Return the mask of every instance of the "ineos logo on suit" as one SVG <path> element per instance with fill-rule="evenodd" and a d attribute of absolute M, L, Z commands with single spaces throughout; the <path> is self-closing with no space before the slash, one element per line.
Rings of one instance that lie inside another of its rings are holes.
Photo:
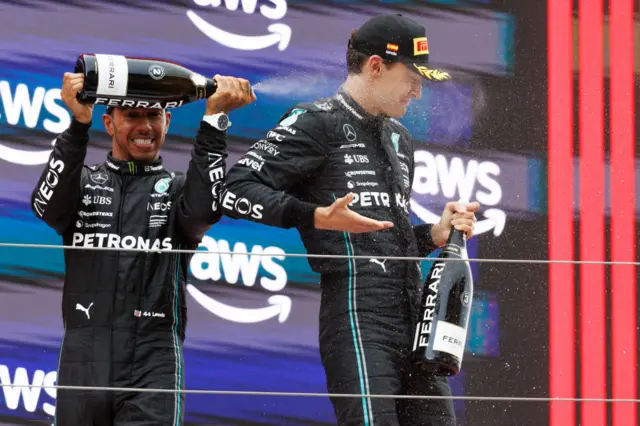
<path fill-rule="evenodd" d="M 171 201 L 169 201 L 165 203 L 163 202 L 155 202 L 151 203 L 151 202 L 147 203 L 147 211 L 159 211 L 163 212 L 168 211 L 171 209 Z"/>
<path fill-rule="evenodd" d="M 33 204 L 34 210 L 40 217 L 42 217 L 47 205 L 53 194 L 53 191 L 57 185 L 60 179 L 60 175 L 63 171 L 66 165 L 60 160 L 56 160 L 54 157 L 50 162 L 45 178 L 39 188 L 37 194 L 34 198 Z"/>

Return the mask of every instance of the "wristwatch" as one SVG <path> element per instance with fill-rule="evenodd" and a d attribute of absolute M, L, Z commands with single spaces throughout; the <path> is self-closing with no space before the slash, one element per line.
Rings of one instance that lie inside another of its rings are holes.
<path fill-rule="evenodd" d="M 215 128 L 221 131 L 225 131 L 231 124 L 229 120 L 228 115 L 224 113 L 216 113 L 218 114 L 205 115 L 202 120 L 208 123 Z"/>

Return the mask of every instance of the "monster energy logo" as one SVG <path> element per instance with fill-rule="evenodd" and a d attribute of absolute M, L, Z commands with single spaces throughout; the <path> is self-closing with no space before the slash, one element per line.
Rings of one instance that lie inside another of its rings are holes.
<path fill-rule="evenodd" d="M 137 165 L 133 162 L 128 162 L 127 165 L 128 163 L 129 170 L 131 174 L 136 174 L 137 172 Z"/>

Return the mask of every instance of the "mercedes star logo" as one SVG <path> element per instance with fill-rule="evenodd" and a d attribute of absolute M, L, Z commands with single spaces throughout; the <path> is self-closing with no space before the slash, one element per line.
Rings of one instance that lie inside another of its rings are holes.
<path fill-rule="evenodd" d="M 91 180 L 95 183 L 101 185 L 107 182 L 108 178 L 108 174 L 107 176 L 106 173 L 100 172 L 98 172 L 91 175 Z"/>
<path fill-rule="evenodd" d="M 343 129 L 345 135 L 347 140 L 350 142 L 352 142 L 356 140 L 356 133 L 354 127 L 349 124 L 344 124 Z"/>

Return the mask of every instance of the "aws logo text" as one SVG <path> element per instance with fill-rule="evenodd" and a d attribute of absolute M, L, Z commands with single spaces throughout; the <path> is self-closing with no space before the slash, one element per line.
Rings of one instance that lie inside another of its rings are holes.
<path fill-rule="evenodd" d="M 55 399 L 57 395 L 56 389 L 50 387 L 56 385 L 57 377 L 57 371 L 52 371 L 46 372 L 40 369 L 30 372 L 24 367 L 18 367 L 14 370 L 6 365 L 0 365 L 0 384 L 2 384 L 2 394 L 4 398 L 4 403 L 9 410 L 19 410 L 22 408 L 29 413 L 33 413 L 40 408 L 46 415 L 53 416 L 55 413 Z M 49 402 L 45 402 L 41 403 L 41 398 L 44 394 L 49 397 Z"/>
<path fill-rule="evenodd" d="M 61 90 L 56 88 L 47 89 L 43 87 L 37 87 L 33 90 L 23 83 L 19 83 L 14 86 L 8 81 L 0 80 L 0 123 L 5 123 L 11 126 L 23 126 L 29 129 L 33 129 L 40 125 L 49 133 L 58 134 L 67 129 L 71 122 L 71 117 L 69 113 L 63 106 L 60 95 Z M 0 159 L 9 162 L 22 165 L 36 165 L 45 164 L 48 160 L 52 149 L 34 151 L 30 150 L 20 150 L 0 144 Z M 56 142 L 53 138 L 51 146 Z"/>
<path fill-rule="evenodd" d="M 205 248 L 207 252 L 194 254 L 190 262 L 191 271 L 195 278 L 202 280 L 210 280 L 217 281 L 223 279 L 229 283 L 235 284 L 241 281 L 246 287 L 252 287 L 258 281 L 265 290 L 276 292 L 281 291 L 287 283 L 287 273 L 282 265 L 274 261 L 273 259 L 284 260 L 285 251 L 278 247 L 263 247 L 255 244 L 249 251 L 245 244 L 237 241 L 232 248 L 227 240 L 217 240 L 205 235 L 199 247 Z M 274 278 L 263 276 L 258 280 L 258 275 L 261 268 Z"/>

